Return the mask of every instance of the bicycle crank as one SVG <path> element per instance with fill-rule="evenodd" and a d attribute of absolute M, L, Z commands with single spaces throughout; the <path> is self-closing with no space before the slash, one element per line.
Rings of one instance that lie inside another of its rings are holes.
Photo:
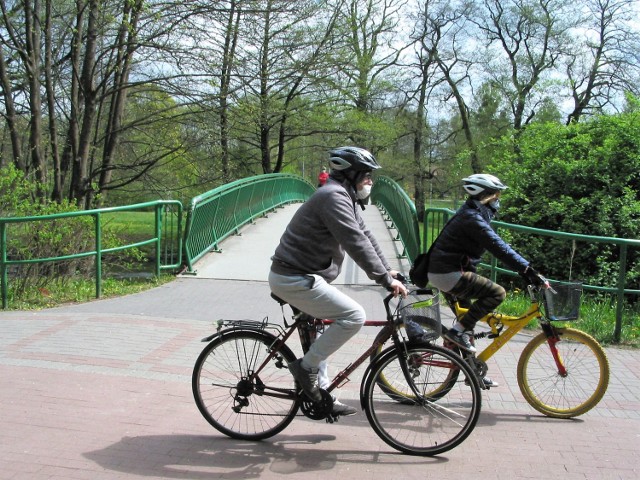
<path fill-rule="evenodd" d="M 485 389 L 485 385 L 482 379 L 486 376 L 488 369 L 487 363 L 481 360 L 471 354 L 465 356 L 466 363 L 467 362 L 476 374 L 481 386 L 481 388 Z"/>
<path fill-rule="evenodd" d="M 327 419 L 331 418 L 331 414 L 333 407 L 333 398 L 326 390 L 320 389 L 322 400 L 319 402 L 314 402 L 307 397 L 303 392 L 301 395 L 301 401 L 300 408 L 303 414 L 310 419 L 317 420 Z"/>

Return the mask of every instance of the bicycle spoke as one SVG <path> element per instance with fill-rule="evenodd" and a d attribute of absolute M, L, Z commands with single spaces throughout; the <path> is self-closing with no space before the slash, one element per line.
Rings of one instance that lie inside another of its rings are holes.
<path fill-rule="evenodd" d="M 536 337 L 526 346 L 518 363 L 518 382 L 525 399 L 535 408 L 546 415 L 563 418 L 567 418 L 583 414 L 597 404 L 606 390 L 609 377 L 609 368 L 605 353 L 593 338 L 577 330 L 571 329 L 560 329 L 560 340 L 554 344 L 566 372 L 563 376 L 560 372 L 555 359 L 543 333 Z"/>
<path fill-rule="evenodd" d="M 433 455 L 452 449 L 465 439 L 474 428 L 480 409 L 481 394 L 475 378 L 471 380 L 471 386 L 464 385 L 464 380 L 471 377 L 472 373 L 458 356 L 441 348 L 426 345 L 413 347 L 407 357 L 411 381 L 415 386 L 418 398 L 404 375 L 400 362 L 393 351 L 381 359 L 375 364 L 366 388 L 366 413 L 374 429 L 382 439 L 399 450 L 414 454 Z M 450 381 L 452 363 L 459 362 L 456 371 L 462 375 L 461 381 Z M 433 361 L 420 364 L 414 360 L 418 357 L 410 357 L 416 353 L 430 357 Z M 432 397 L 431 392 L 442 390 L 443 383 L 447 385 L 446 394 Z M 380 376 L 384 376 L 385 382 L 378 381 Z"/>
<path fill-rule="evenodd" d="M 214 427 L 233 438 L 260 439 L 274 435 L 287 426 L 295 416 L 298 406 L 294 391 L 294 381 L 287 368 L 287 363 L 295 359 L 295 355 L 289 350 L 280 350 L 282 360 L 270 359 L 259 373 L 255 372 L 256 367 L 265 362 L 269 355 L 269 347 L 274 340 L 271 336 L 257 332 L 238 331 L 230 333 L 211 342 L 201 354 L 194 369 L 193 380 L 193 390 L 197 405 L 203 415 Z"/>

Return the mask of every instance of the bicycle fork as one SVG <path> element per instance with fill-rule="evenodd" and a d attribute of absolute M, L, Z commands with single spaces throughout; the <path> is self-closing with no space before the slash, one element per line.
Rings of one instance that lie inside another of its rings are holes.
<path fill-rule="evenodd" d="M 557 367 L 558 373 L 561 377 L 565 377 L 569 374 L 564 364 L 557 346 L 561 339 L 556 330 L 550 323 L 542 323 L 542 328 L 545 335 L 553 358 Z"/>

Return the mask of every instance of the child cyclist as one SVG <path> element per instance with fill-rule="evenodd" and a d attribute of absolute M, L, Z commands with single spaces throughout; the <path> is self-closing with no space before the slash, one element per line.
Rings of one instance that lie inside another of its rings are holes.
<path fill-rule="evenodd" d="M 501 193 L 508 188 L 495 176 L 488 174 L 474 174 L 462 179 L 463 187 L 468 195 L 467 200 L 446 225 L 432 246 L 429 253 L 428 276 L 429 283 L 446 294 L 456 297 L 469 303 L 469 310 L 463 317 L 459 318 L 443 337 L 466 351 L 474 353 L 477 351 L 472 343 L 473 331 L 477 322 L 483 317 L 497 308 L 505 300 L 506 292 L 502 286 L 476 273 L 476 268 L 486 250 L 500 261 L 523 276 L 530 284 L 543 285 L 547 281 L 531 265 L 529 261 L 521 256 L 494 231 L 490 224 L 499 209 Z M 486 376 L 485 383 L 489 386 L 498 386 Z"/>

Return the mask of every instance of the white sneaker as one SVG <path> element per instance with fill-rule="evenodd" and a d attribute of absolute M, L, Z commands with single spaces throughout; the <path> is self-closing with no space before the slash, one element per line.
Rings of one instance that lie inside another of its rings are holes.
<path fill-rule="evenodd" d="M 490 377 L 486 377 L 486 375 L 483 379 L 483 384 L 484 382 L 485 387 L 489 388 L 494 387 L 498 387 L 499 385 L 499 383 L 495 381 L 493 381 Z"/>

